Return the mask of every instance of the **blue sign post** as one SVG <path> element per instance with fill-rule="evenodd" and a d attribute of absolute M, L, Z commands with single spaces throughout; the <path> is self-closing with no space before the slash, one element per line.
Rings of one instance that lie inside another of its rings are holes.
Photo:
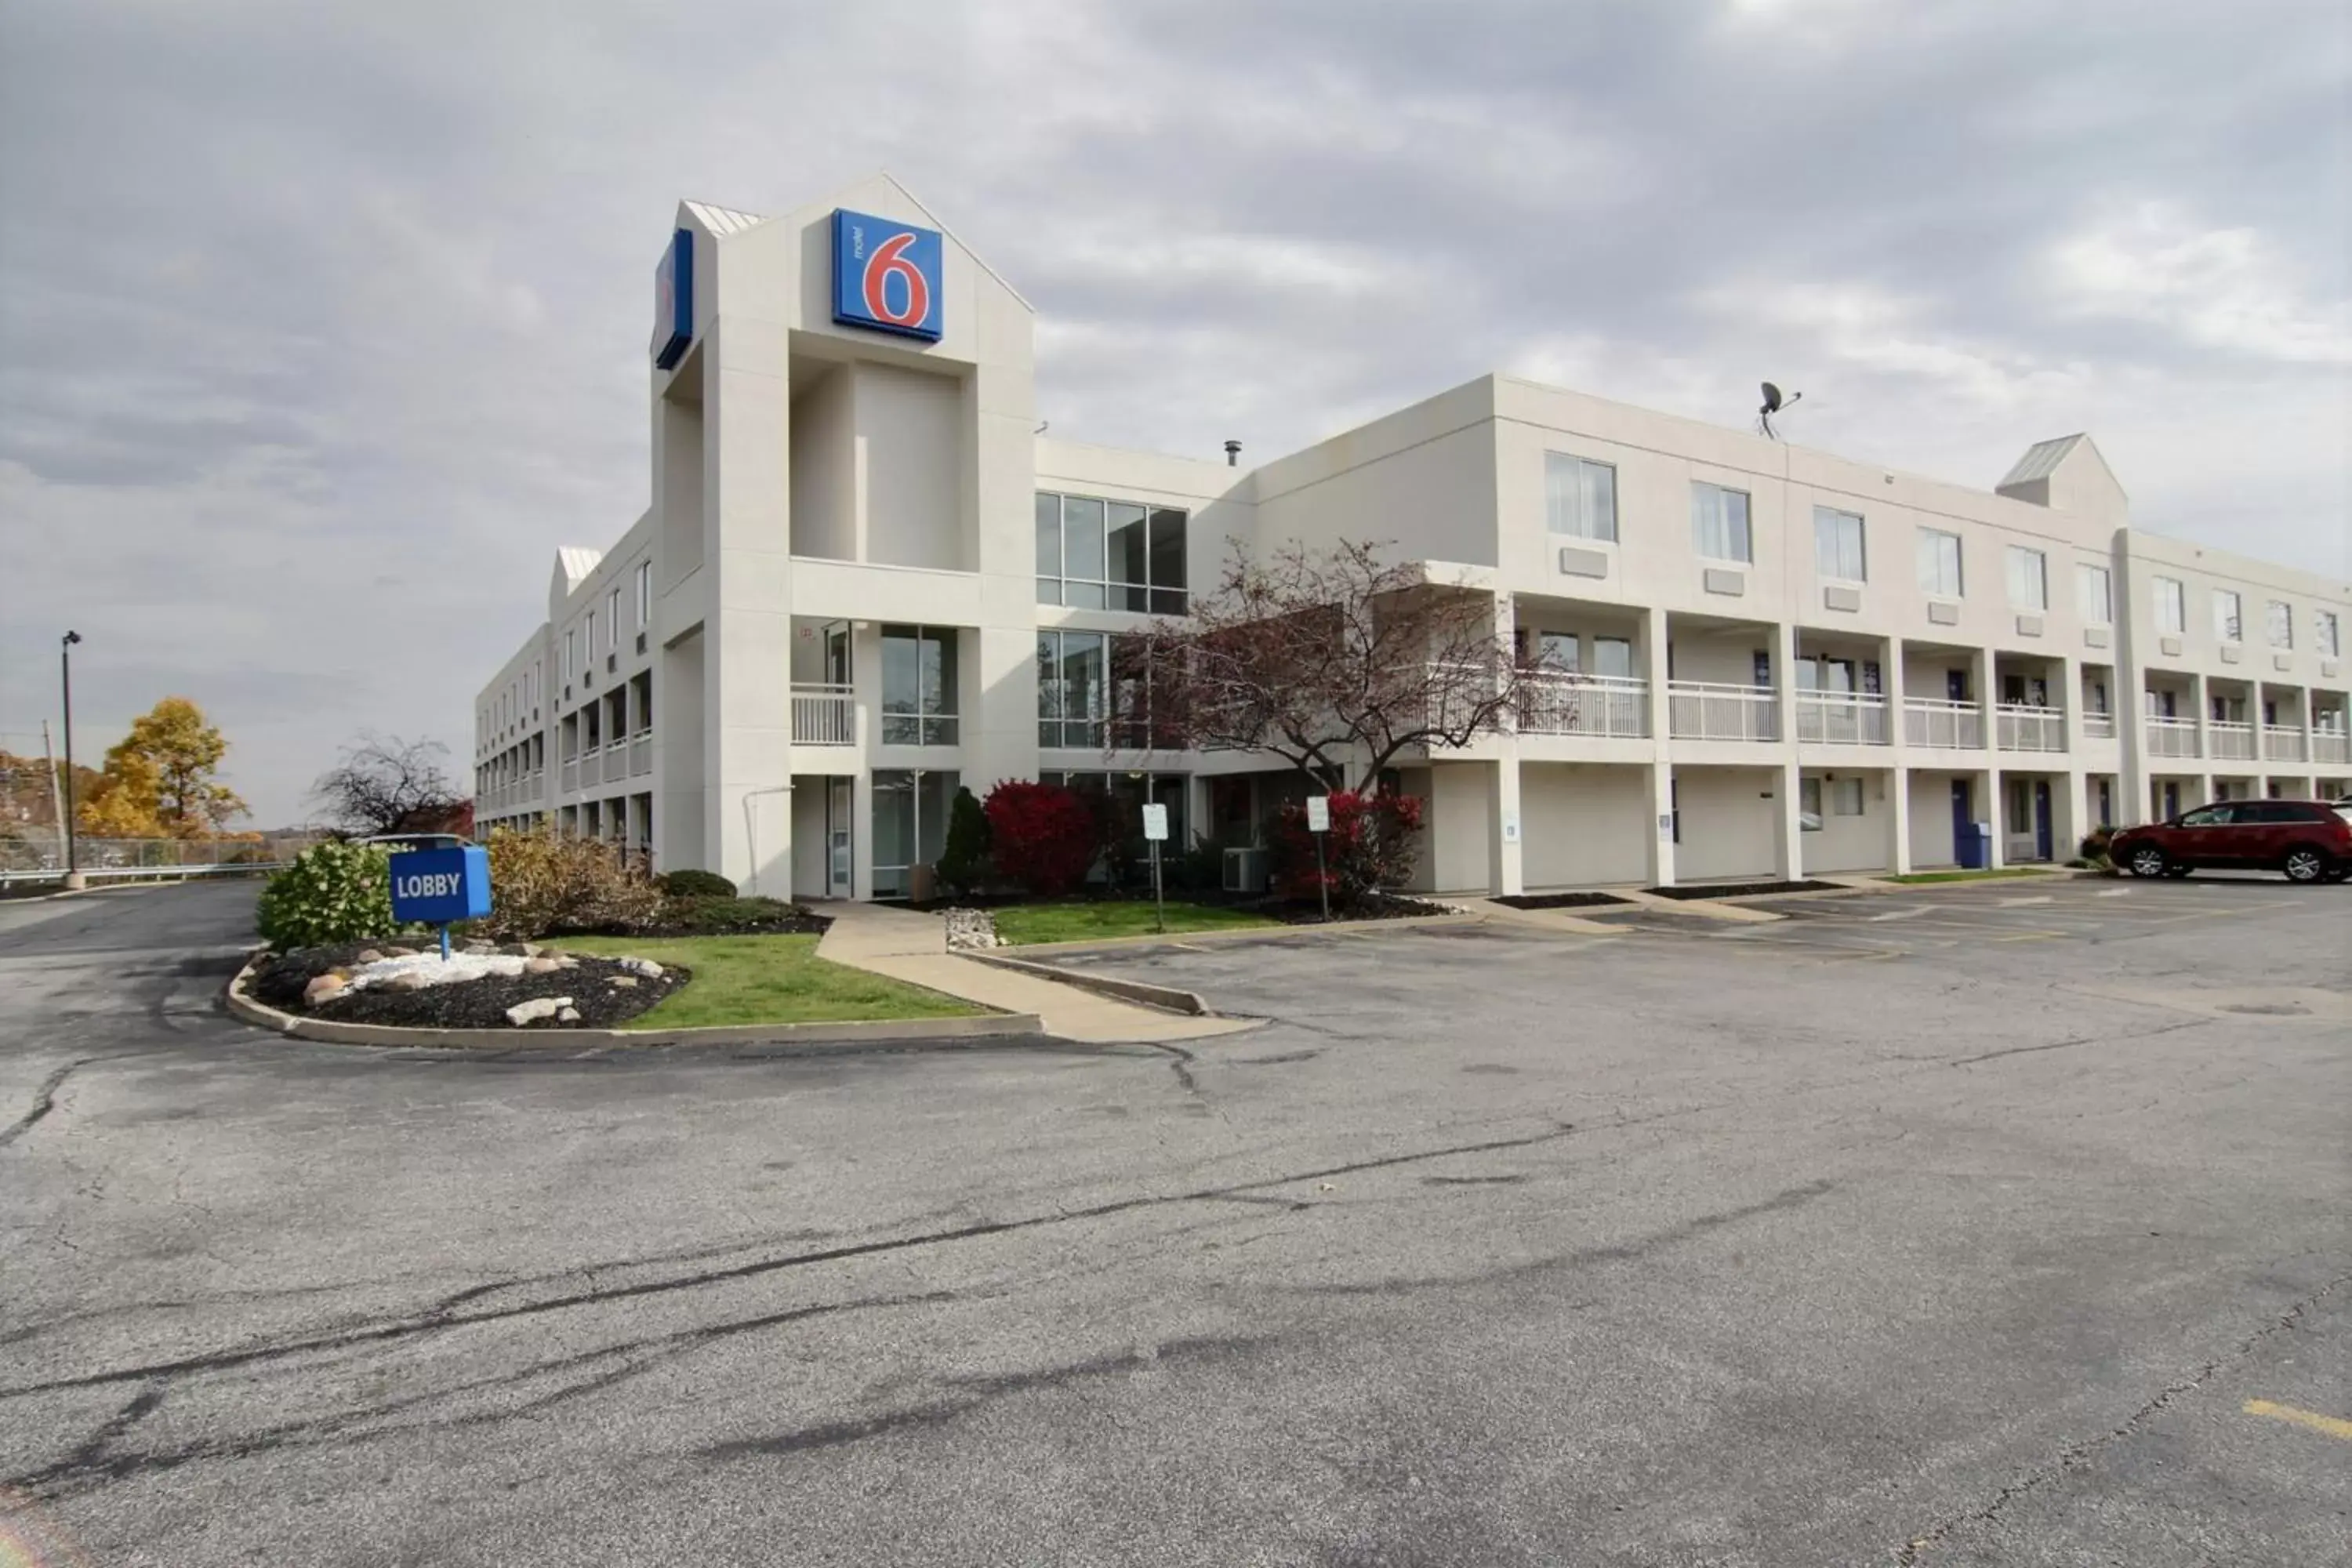
<path fill-rule="evenodd" d="M 426 923 L 438 927 L 443 961 L 449 959 L 448 924 L 453 921 L 481 918 L 492 910 L 488 850 L 476 845 L 453 848 L 409 850 L 391 857 L 391 893 L 394 919 L 401 923 Z"/>
<path fill-rule="evenodd" d="M 942 237 L 940 231 L 839 208 L 833 214 L 834 261 L 834 320 L 838 323 L 935 342 L 942 336 Z"/>

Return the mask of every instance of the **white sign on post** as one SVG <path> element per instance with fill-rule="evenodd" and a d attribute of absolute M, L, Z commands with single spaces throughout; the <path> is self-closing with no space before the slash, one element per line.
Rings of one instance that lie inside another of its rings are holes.
<path fill-rule="evenodd" d="M 1329 803 L 1328 795 L 1310 796 L 1306 800 L 1307 825 L 1310 832 L 1319 833 L 1328 832 L 1330 827 Z"/>
<path fill-rule="evenodd" d="M 1168 806 L 1164 804 L 1156 803 L 1143 805 L 1143 835 L 1146 840 L 1153 842 L 1166 841 L 1169 837 Z"/>

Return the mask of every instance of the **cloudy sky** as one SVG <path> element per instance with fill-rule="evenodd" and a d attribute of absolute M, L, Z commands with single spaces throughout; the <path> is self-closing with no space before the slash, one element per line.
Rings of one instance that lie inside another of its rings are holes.
<path fill-rule="evenodd" d="M 466 771 L 473 692 L 541 613 L 551 550 L 610 542 L 645 506 L 650 275 L 679 196 L 776 213 L 881 166 L 903 179 L 1039 307 L 1040 411 L 1068 437 L 1210 455 L 1230 435 L 1267 457 L 1496 367 L 1736 426 L 1767 374 L 1808 395 L 1790 433 L 1801 443 L 1988 487 L 2032 439 L 2090 428 L 2121 475 L 2145 527 L 2350 577 L 2352 26 L 2341 1 L 1733 0 L 1601 4 L 1231 0 L 950 4 L 539 0 L 15 0 L 0 12 L 0 745 L 23 749 L 54 710 L 56 637 L 80 629 L 77 710 L 89 752 L 166 692 L 194 697 L 227 728 L 234 777 L 265 826 L 300 818 L 306 784 L 359 726 L 443 739 Z"/>

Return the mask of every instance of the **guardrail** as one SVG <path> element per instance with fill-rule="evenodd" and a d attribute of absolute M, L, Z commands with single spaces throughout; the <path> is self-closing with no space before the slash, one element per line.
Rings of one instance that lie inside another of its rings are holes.
<path fill-rule="evenodd" d="M 1996 710 L 1997 740 L 2000 750 L 2052 752 L 2066 750 L 2063 710 L 2042 705 L 2001 703 Z"/>
<path fill-rule="evenodd" d="M 2305 733 L 2299 729 L 2273 725 L 2265 727 L 2263 732 L 2263 746 L 2265 759 L 2297 763 L 2306 761 Z"/>
<path fill-rule="evenodd" d="M 1779 740 L 1777 697 L 1771 689 L 1714 683 L 1675 680 L 1668 683 L 1670 731 L 1674 739 L 1770 742 Z"/>
<path fill-rule="evenodd" d="M 1906 743 L 1918 748 L 1974 749 L 1983 746 L 1983 710 L 1977 703 L 1949 700 L 1911 697 L 1905 700 Z"/>
<path fill-rule="evenodd" d="M 1648 734 L 1648 683 L 1634 678 L 1549 674 L 1530 679 L 1517 719 L 1520 732 L 1547 735 L 1584 735 L 1612 738 L 1646 738 Z"/>
<path fill-rule="evenodd" d="M 1889 743 L 1888 711 L 1885 697 L 1866 694 L 1801 691 L 1795 700 L 1798 739 L 1802 742 L 1884 745 Z"/>
<path fill-rule="evenodd" d="M 2200 755 L 2196 721 L 2189 718 L 2151 716 L 2145 721 L 2147 753 L 2152 756 L 2168 758 L 2195 758 Z"/>
<path fill-rule="evenodd" d="M 83 867 L 79 873 L 89 882 L 246 876 L 271 873 L 284 868 L 285 862 L 272 861 L 187 866 Z M 0 886 L 43 882 L 62 882 L 68 873 L 60 868 L 0 870 Z"/>
<path fill-rule="evenodd" d="M 2255 754 L 2254 730 L 2250 721 L 2210 721 L 2208 731 L 2210 757 L 2217 760 L 2252 760 Z"/>

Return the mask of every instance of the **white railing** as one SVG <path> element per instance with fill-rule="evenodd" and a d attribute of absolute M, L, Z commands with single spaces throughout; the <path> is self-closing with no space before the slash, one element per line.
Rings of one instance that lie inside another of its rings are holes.
<path fill-rule="evenodd" d="M 2172 758 L 2194 758 L 2200 756 L 2196 721 L 2189 719 L 2150 716 L 2146 720 L 2147 750 L 2151 756 Z"/>
<path fill-rule="evenodd" d="M 1648 737 L 1649 686 L 1645 680 L 1629 678 L 1556 674 L 1530 678 L 1517 717 L 1517 730 L 1529 734 L 1578 735 L 1635 739 Z"/>
<path fill-rule="evenodd" d="M 1882 745 L 1891 743 L 1886 700 L 1882 697 L 1869 694 L 1800 692 L 1796 699 L 1797 739 L 1801 742 Z"/>
<path fill-rule="evenodd" d="M 1976 749 L 1984 746 L 1983 712 L 1978 704 L 1944 699 L 1906 698 L 1905 703 L 1906 741 L 1908 745 L 1933 748 L 1954 749 Z"/>
<path fill-rule="evenodd" d="M 2084 731 L 2086 738 L 2111 740 L 2117 736 L 2116 721 L 2112 712 L 2087 712 L 2084 720 Z"/>
<path fill-rule="evenodd" d="M 575 792 L 579 785 L 580 765 L 577 759 L 564 761 L 561 765 L 560 775 L 560 788 L 566 793 Z"/>
<path fill-rule="evenodd" d="M 2300 729 L 2273 725 L 2264 727 L 2263 737 L 2263 752 L 2267 760 L 2302 762 L 2306 760 L 2305 736 Z"/>
<path fill-rule="evenodd" d="M 2066 749 L 2063 711 L 2044 706 L 2002 703 L 1996 711 L 1997 742 L 2001 751 L 2059 752 Z"/>
<path fill-rule="evenodd" d="M 1776 695 L 1771 689 L 1726 684 L 1676 680 L 1668 682 L 1670 732 L 1673 738 L 1744 742 L 1771 742 L 1780 739 Z"/>
<path fill-rule="evenodd" d="M 2210 755 L 2216 760 L 2252 760 L 2255 752 L 2253 726 L 2248 721 L 2210 721 L 2208 727 Z"/>
<path fill-rule="evenodd" d="M 631 777 L 643 776 L 651 773 L 652 766 L 652 731 L 647 729 L 638 732 L 631 741 L 629 746 L 629 770 Z"/>
<path fill-rule="evenodd" d="M 793 743 L 811 745 L 850 745 L 855 743 L 855 710 L 851 686 L 844 684 L 795 682 L 792 689 Z"/>
<path fill-rule="evenodd" d="M 2323 731 L 2313 733 L 2311 747 L 2311 762 L 2345 763 L 2352 759 L 2352 737 L 2342 731 Z"/>

